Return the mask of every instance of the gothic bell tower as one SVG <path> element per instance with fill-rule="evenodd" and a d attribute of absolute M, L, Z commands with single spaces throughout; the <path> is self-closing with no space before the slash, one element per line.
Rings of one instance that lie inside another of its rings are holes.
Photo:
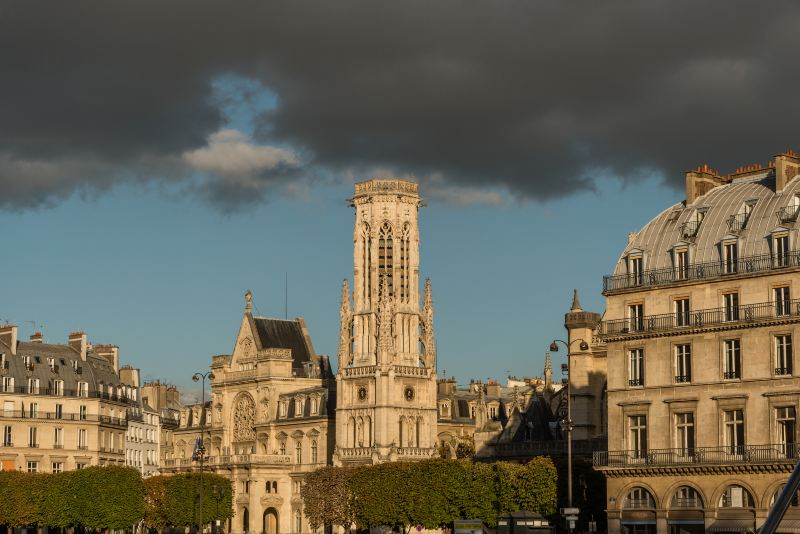
<path fill-rule="evenodd" d="M 437 411 L 436 406 L 436 356 L 433 329 L 433 309 L 430 282 L 426 281 L 422 307 L 420 301 L 418 213 L 421 205 L 417 183 L 392 179 L 375 179 L 356 184 L 351 206 L 355 208 L 354 241 L 354 270 L 352 296 L 346 278 L 343 284 L 340 314 L 339 369 L 337 376 L 336 460 L 338 464 L 376 462 L 430 457 L 435 452 Z"/>

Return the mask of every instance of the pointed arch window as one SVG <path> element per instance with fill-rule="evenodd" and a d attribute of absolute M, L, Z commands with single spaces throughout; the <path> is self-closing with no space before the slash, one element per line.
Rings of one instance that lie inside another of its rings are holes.
<path fill-rule="evenodd" d="M 369 223 L 363 223 L 361 234 L 362 248 L 362 255 L 363 289 L 364 300 L 368 306 L 371 300 L 372 288 L 372 257 L 372 241 Z"/>
<path fill-rule="evenodd" d="M 401 302 L 407 303 L 410 302 L 410 240 L 411 228 L 409 223 L 405 223 L 403 227 L 402 236 L 400 242 L 400 292 Z"/>
<path fill-rule="evenodd" d="M 386 278 L 390 297 L 394 295 L 393 270 L 394 272 L 394 241 L 391 223 L 387 221 L 383 223 L 380 231 L 379 240 L 378 262 L 379 278 L 385 276 Z"/>

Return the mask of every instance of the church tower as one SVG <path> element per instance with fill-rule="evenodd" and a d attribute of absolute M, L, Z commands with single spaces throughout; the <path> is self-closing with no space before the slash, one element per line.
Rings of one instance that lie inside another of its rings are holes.
<path fill-rule="evenodd" d="M 436 449 L 436 357 L 433 326 L 433 307 L 430 280 L 426 281 L 422 304 L 420 298 L 418 212 L 421 205 L 417 183 L 401 180 L 374 179 L 356 184 L 351 206 L 355 208 L 354 241 L 354 264 L 352 301 L 347 279 L 343 282 L 340 313 L 339 366 L 337 377 L 336 459 L 337 464 L 366 463 L 430 457 Z"/>

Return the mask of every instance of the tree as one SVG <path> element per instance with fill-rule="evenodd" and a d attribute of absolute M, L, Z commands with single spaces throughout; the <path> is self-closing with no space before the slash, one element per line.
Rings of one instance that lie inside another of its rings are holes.
<path fill-rule="evenodd" d="M 197 523 L 199 511 L 199 473 L 186 473 L 167 477 L 162 476 L 152 477 L 145 482 L 146 493 L 144 512 L 144 517 L 147 524 L 152 527 L 193 525 Z M 217 519 L 225 520 L 233 517 L 232 504 L 232 485 L 228 478 L 214 474 L 204 473 L 203 516 L 203 525 Z M 218 503 L 213 494 L 213 486 L 224 492 Z"/>
<path fill-rule="evenodd" d="M 315 530 L 326 525 L 341 525 L 347 532 L 355 521 L 354 511 L 351 505 L 351 498 L 350 477 L 353 470 L 346 468 L 339 468 L 327 466 L 318 469 L 308 474 L 304 481 L 300 492 L 304 507 L 304 512 L 309 521 L 310 529 Z"/>

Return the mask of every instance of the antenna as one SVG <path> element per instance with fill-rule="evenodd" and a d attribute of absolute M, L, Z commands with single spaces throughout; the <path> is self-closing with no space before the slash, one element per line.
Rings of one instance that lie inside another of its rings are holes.
<path fill-rule="evenodd" d="M 288 320 L 288 271 L 286 271 L 285 274 L 285 307 L 284 312 L 285 320 Z"/>

